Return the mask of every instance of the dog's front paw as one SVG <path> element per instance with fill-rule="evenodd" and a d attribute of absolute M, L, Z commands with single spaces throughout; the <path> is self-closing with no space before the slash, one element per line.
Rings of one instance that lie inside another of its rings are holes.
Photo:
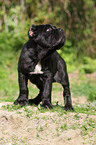
<path fill-rule="evenodd" d="M 74 110 L 74 109 L 71 103 L 66 103 L 64 107 L 64 108 L 66 111 L 69 110 Z"/>
<path fill-rule="evenodd" d="M 18 105 L 24 106 L 28 104 L 28 99 L 27 98 L 21 99 L 23 98 L 20 98 L 16 99 L 14 103 L 15 105 L 20 104 Z"/>
<path fill-rule="evenodd" d="M 53 108 L 52 103 L 51 105 L 50 101 L 46 100 L 43 100 L 41 106 L 41 107 L 46 108 L 51 108 L 49 109 Z"/>

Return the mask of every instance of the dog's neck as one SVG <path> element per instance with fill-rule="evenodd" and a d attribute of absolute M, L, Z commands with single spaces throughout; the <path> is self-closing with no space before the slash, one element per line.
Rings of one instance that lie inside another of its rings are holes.
<path fill-rule="evenodd" d="M 30 48 L 34 46 L 36 47 L 37 44 L 36 44 L 32 38 L 30 40 L 29 38 L 28 45 L 29 49 Z"/>

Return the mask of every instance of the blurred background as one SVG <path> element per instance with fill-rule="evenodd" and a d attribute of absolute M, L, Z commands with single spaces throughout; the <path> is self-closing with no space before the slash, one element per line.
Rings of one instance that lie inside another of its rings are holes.
<path fill-rule="evenodd" d="M 96 94 L 94 95 L 96 87 L 96 77 L 92 76 L 91 74 L 95 74 L 96 70 L 96 0 L 0 0 L 0 100 L 3 101 L 3 100 L 8 101 L 13 101 L 14 97 L 18 97 L 18 86 L 17 67 L 18 59 L 21 49 L 23 45 L 28 39 L 28 30 L 32 24 L 42 24 L 49 23 L 57 26 L 63 29 L 66 35 L 66 43 L 64 47 L 58 51 L 61 56 L 65 59 L 68 68 L 68 72 L 71 73 L 75 72 L 75 75 L 71 77 L 74 78 L 73 84 L 71 84 L 71 89 L 74 94 L 87 96 L 91 94 L 91 96 L 96 96 Z M 76 77 L 75 77 L 78 71 L 79 79 L 76 83 Z M 88 79 L 89 73 L 93 79 Z M 80 84 L 84 86 L 80 90 Z M 85 75 L 87 76 L 87 82 L 84 76 L 81 77 Z M 79 80 L 83 80 L 80 83 Z M 84 92 L 88 92 L 85 95 Z M 35 93 L 32 89 L 33 94 Z"/>

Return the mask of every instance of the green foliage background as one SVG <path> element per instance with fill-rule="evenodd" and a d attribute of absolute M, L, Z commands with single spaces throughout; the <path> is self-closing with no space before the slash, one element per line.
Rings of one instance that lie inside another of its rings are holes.
<path fill-rule="evenodd" d="M 42 24 L 49 23 L 61 28 L 64 30 L 66 37 L 66 41 L 65 46 L 58 50 L 60 54 L 65 60 L 67 62 L 68 72 L 71 72 L 79 68 L 79 72 L 83 74 L 84 73 L 93 73 L 96 69 L 96 1 L 94 0 L 0 0 L 0 94 L 1 100 L 3 100 L 3 96 L 5 96 L 5 100 L 9 101 L 7 96 L 10 96 L 12 101 L 14 100 L 14 96 L 18 97 L 18 91 L 17 93 L 18 88 L 17 77 L 17 65 L 18 59 L 21 49 L 23 45 L 28 39 L 28 38 L 27 34 L 28 30 L 32 24 Z M 91 93 L 92 95 L 95 91 L 95 87 L 93 87 L 93 93 Z M 73 92 L 76 87 L 76 85 L 73 89 Z M 87 89 L 87 85 L 83 84 L 85 85 Z"/>
<path fill-rule="evenodd" d="M 15 0 L 1 0 L 0 3 L 0 50 L 5 50 L 5 49 L 9 50 L 11 49 L 16 50 L 21 49 L 22 46 L 24 42 L 28 39 L 27 36 L 27 32 L 29 28 L 32 24 L 39 24 L 50 23 L 64 29 L 67 39 L 66 46 L 69 51 L 69 49 L 73 51 L 75 51 L 76 56 L 81 55 L 85 55 L 90 56 L 94 58 L 96 55 L 96 1 L 92 0 L 44 0 Z M 64 51 L 63 49 L 62 52 Z"/>

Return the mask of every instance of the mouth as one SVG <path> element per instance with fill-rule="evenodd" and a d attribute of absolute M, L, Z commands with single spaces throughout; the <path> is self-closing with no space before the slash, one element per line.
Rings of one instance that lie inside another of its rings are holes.
<path fill-rule="evenodd" d="M 58 29 L 58 32 L 59 40 L 61 44 L 65 44 L 66 38 L 63 30 L 62 29 Z"/>
<path fill-rule="evenodd" d="M 61 38 L 61 43 L 64 43 L 65 44 L 66 39 L 64 31 L 61 29 L 57 29 L 59 30 L 59 34 Z"/>
<path fill-rule="evenodd" d="M 58 47 L 62 47 L 65 43 L 66 39 L 64 32 L 62 29 L 56 29 L 58 30 L 57 33 L 56 38 L 57 36 L 56 40 L 57 38 L 57 45 Z"/>

